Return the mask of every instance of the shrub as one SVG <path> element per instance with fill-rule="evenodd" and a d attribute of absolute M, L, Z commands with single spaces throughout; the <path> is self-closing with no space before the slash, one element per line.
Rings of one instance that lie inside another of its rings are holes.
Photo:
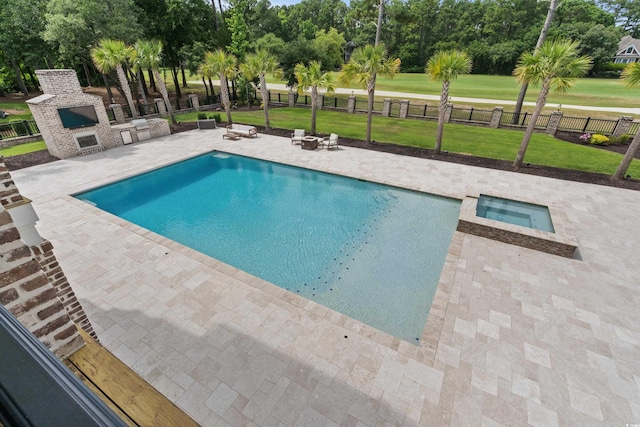
<path fill-rule="evenodd" d="M 199 121 L 200 120 L 206 120 L 207 118 L 206 113 L 198 113 L 197 117 Z"/>
<path fill-rule="evenodd" d="M 592 134 L 590 140 L 588 141 L 592 144 L 597 145 L 609 145 L 609 139 L 607 136 L 600 134 Z"/>
<path fill-rule="evenodd" d="M 624 134 L 620 136 L 613 136 L 609 137 L 609 144 L 612 145 L 624 145 L 629 144 L 632 138 L 632 136 L 627 134 Z"/>
<path fill-rule="evenodd" d="M 222 119 L 221 121 L 221 115 L 220 113 L 216 113 L 211 116 L 216 120 L 216 123 L 221 123 Z"/>

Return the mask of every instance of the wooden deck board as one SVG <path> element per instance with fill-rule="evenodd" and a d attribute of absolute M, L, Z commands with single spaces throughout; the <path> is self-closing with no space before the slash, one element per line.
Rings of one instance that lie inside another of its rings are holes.
<path fill-rule="evenodd" d="M 98 395 L 111 407 L 115 406 L 126 415 L 125 421 L 140 426 L 178 426 L 183 427 L 198 426 L 197 423 L 132 370 L 103 347 L 92 339 L 89 335 L 80 330 L 86 345 L 68 358 L 67 362 L 81 374 L 80 378 L 91 383 L 90 389 L 99 391 Z"/>

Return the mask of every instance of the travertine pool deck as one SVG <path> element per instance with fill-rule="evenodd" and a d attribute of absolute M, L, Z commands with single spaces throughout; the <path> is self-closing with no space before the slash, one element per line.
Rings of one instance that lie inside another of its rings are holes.
<path fill-rule="evenodd" d="M 286 139 L 259 134 L 259 138 L 230 141 L 222 139 L 223 130 L 198 130 L 12 172 L 21 193 L 32 200 L 39 216 L 38 231 L 54 243 L 56 255 L 104 345 L 203 425 L 318 426 L 424 425 L 487 426 L 606 426 L 640 422 L 640 192 L 511 173 L 343 147 L 336 151 L 299 149 Z M 70 194 L 215 149 L 461 198 L 468 194 L 492 192 L 519 195 L 559 209 L 578 244 L 578 258 L 569 259 L 457 232 L 453 240 L 421 345 L 411 345 L 71 198 Z"/>

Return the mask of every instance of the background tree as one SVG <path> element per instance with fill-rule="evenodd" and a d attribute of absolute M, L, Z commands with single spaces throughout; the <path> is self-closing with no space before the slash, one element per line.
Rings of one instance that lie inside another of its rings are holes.
<path fill-rule="evenodd" d="M 47 4 L 45 18 L 45 28 L 42 34 L 44 40 L 54 45 L 58 51 L 58 58 L 67 67 L 82 65 L 87 83 L 90 83 L 90 72 L 87 65 L 92 63 L 90 56 L 91 47 L 96 46 L 99 40 L 104 39 L 122 40 L 126 44 L 131 44 L 141 35 L 137 11 L 133 0 L 50 0 Z"/>
<path fill-rule="evenodd" d="M 516 170 L 522 165 L 526 151 L 539 115 L 546 102 L 549 91 L 563 93 L 572 87 L 576 78 L 583 77 L 590 70 L 592 61 L 589 56 L 579 56 L 579 42 L 568 40 L 561 40 L 557 41 L 548 41 L 533 52 L 523 54 L 514 72 L 517 80 L 520 84 L 542 84 L 533 114 L 525 131 L 520 147 L 513 165 Z"/>
<path fill-rule="evenodd" d="M 368 107 L 366 137 L 366 144 L 371 143 L 371 130 L 376 78 L 378 74 L 394 77 L 399 72 L 401 62 L 399 58 L 389 58 L 383 43 L 376 46 L 367 45 L 363 48 L 357 48 L 353 53 L 348 63 L 344 65 L 343 72 L 340 77 L 342 83 L 347 84 L 354 82 L 362 86 L 367 90 L 368 96 Z"/>
<path fill-rule="evenodd" d="M 251 54 L 247 54 L 245 61 L 240 67 L 241 72 L 249 81 L 259 77 L 259 87 L 262 95 L 265 123 L 265 127 L 268 131 L 270 128 L 268 105 L 269 95 L 266 82 L 266 74 L 271 74 L 277 78 L 282 77 L 282 71 L 275 56 L 264 50 L 260 50 Z"/>
<path fill-rule="evenodd" d="M 300 95 L 307 89 L 311 89 L 311 134 L 316 135 L 316 113 L 317 107 L 318 89 L 326 89 L 327 93 L 331 93 L 335 90 L 335 85 L 332 81 L 332 77 L 330 73 L 323 71 L 320 61 L 311 61 L 307 67 L 303 63 L 299 63 L 295 66 L 294 73 L 297 80 L 297 90 Z"/>
<path fill-rule="evenodd" d="M 167 89 L 163 79 L 161 77 L 158 69 L 162 62 L 162 42 L 158 40 L 142 40 L 135 43 L 135 62 L 142 68 L 151 70 L 158 88 L 163 98 L 170 117 L 173 124 L 177 124 L 171 103 L 170 102 Z"/>
<path fill-rule="evenodd" d="M 235 78 L 237 71 L 237 58 L 232 54 L 228 54 L 220 48 L 212 52 L 205 53 L 204 61 L 201 67 L 201 72 L 207 77 L 217 76 L 220 81 L 220 90 L 221 100 L 226 112 L 228 124 L 232 124 L 231 107 L 228 86 L 228 79 Z"/>
<path fill-rule="evenodd" d="M 120 83 L 131 112 L 133 119 L 139 118 L 133 101 L 131 89 L 122 65 L 128 63 L 133 54 L 133 49 L 125 45 L 125 43 L 119 40 L 104 39 L 99 42 L 98 46 L 91 49 L 91 57 L 93 62 L 100 72 L 107 74 L 114 70 Z"/>
<path fill-rule="evenodd" d="M 344 62 L 343 59 L 343 54 L 346 41 L 342 33 L 339 33 L 335 28 L 331 28 L 329 31 L 321 30 L 317 32 L 313 41 L 313 45 L 315 50 L 321 57 L 320 61 L 328 70 L 332 71 L 339 70 Z"/>
<path fill-rule="evenodd" d="M 621 180 L 625 175 L 640 146 L 640 127 L 634 137 L 621 162 L 613 176 L 613 179 Z M 622 74 L 623 84 L 629 88 L 640 88 L 640 62 L 635 63 L 632 63 L 625 68 Z"/>
<path fill-rule="evenodd" d="M 450 82 L 455 79 L 461 74 L 467 74 L 471 72 L 472 66 L 472 59 L 464 52 L 455 50 L 449 51 L 440 51 L 430 58 L 427 64 L 425 72 L 434 80 L 442 82 L 442 87 L 440 99 L 438 118 L 438 125 L 434 153 L 439 155 L 441 150 L 445 113 L 448 103 Z"/>

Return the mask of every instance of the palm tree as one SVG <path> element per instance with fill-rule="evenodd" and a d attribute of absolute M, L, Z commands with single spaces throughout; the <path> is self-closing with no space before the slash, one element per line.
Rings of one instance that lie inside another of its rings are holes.
<path fill-rule="evenodd" d="M 640 126 L 634 137 L 621 162 L 613 176 L 613 179 L 617 180 L 621 180 L 625 175 L 640 146 Z M 640 62 L 630 63 L 623 71 L 622 76 L 624 86 L 630 88 L 635 88 L 640 87 Z"/>
<path fill-rule="evenodd" d="M 141 40 L 135 43 L 136 57 L 136 64 L 142 69 L 151 69 L 156 84 L 162 96 L 173 124 L 177 124 L 175 117 L 169 98 L 166 86 L 159 73 L 158 68 L 161 64 L 162 44 L 159 40 Z"/>
<path fill-rule="evenodd" d="M 115 69 L 119 81 L 134 119 L 138 117 L 136 109 L 134 105 L 131 90 L 123 68 L 122 64 L 127 62 L 131 56 L 132 48 L 125 45 L 125 43 L 119 40 L 101 39 L 97 47 L 92 48 L 90 53 L 93 61 L 99 71 L 105 75 Z"/>
<path fill-rule="evenodd" d="M 219 77 L 220 83 L 220 90 L 221 100 L 226 112 L 228 124 L 232 124 L 231 109 L 227 79 L 233 79 L 237 72 L 237 58 L 232 54 L 228 54 L 221 49 L 217 49 L 215 52 L 205 52 L 204 60 L 200 67 L 200 72 L 206 77 L 210 77 L 215 76 Z"/>
<path fill-rule="evenodd" d="M 392 77 L 399 71 L 401 62 L 399 58 L 392 59 L 387 57 L 387 52 L 383 44 L 381 43 L 375 46 L 371 45 L 367 45 L 362 48 L 357 48 L 353 53 L 348 63 L 344 65 L 343 72 L 340 77 L 341 82 L 346 85 L 354 81 L 364 87 L 368 93 L 368 108 L 366 138 L 366 144 L 371 143 L 371 129 L 374 99 L 376 78 L 378 74 L 385 75 Z"/>
<path fill-rule="evenodd" d="M 316 108 L 317 103 L 318 89 L 326 89 L 327 93 L 331 93 L 335 90 L 335 85 L 332 81 L 331 73 L 323 72 L 320 61 L 311 61 L 307 67 L 302 63 L 296 64 L 294 68 L 294 74 L 298 82 L 297 87 L 298 93 L 300 94 L 309 88 L 311 89 L 311 134 L 315 136 L 316 130 Z"/>
<path fill-rule="evenodd" d="M 269 96 L 266 83 L 266 74 L 271 73 L 274 77 L 278 78 L 282 77 L 283 73 L 275 56 L 264 50 L 259 50 L 255 53 L 246 55 L 245 61 L 240 67 L 242 73 L 249 80 L 253 80 L 258 76 L 260 89 L 262 96 L 265 121 L 265 129 L 269 130 L 270 126 L 268 108 L 268 101 Z"/>
<path fill-rule="evenodd" d="M 546 102 L 547 96 L 550 90 L 560 93 L 564 93 L 573 86 L 575 79 L 584 76 L 592 66 L 592 59 L 588 56 L 579 56 L 579 43 L 571 40 L 560 40 L 556 41 L 545 41 L 540 48 L 522 55 L 514 71 L 518 83 L 542 84 L 533 114 L 524 134 L 520 147 L 513 165 L 516 170 L 521 166 L 537 120 Z"/>
<path fill-rule="evenodd" d="M 438 51 L 428 60 L 425 72 L 430 75 L 431 79 L 442 82 L 442 87 L 439 107 L 438 120 L 438 124 L 434 154 L 440 154 L 441 150 L 442 138 L 445 114 L 449 97 L 449 92 L 450 82 L 455 79 L 461 74 L 467 74 L 471 72 L 472 64 L 471 58 L 464 52 L 457 50 L 451 50 L 447 51 Z"/>

